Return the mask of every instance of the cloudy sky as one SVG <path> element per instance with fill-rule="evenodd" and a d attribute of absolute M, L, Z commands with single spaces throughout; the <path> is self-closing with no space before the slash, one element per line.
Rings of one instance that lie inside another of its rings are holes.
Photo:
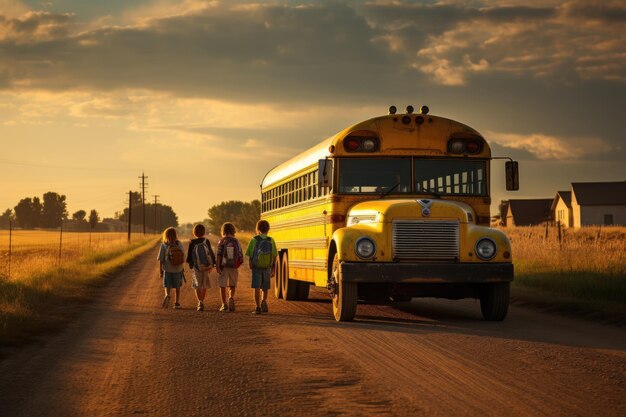
<path fill-rule="evenodd" d="M 142 170 L 149 176 L 148 197 L 159 193 L 161 201 L 174 207 L 183 222 L 204 219 L 209 205 L 230 199 L 248 200 L 259 197 L 258 185 L 267 169 L 361 119 L 385 114 L 388 106 L 429 105 L 432 114 L 457 119 L 479 130 L 492 145 L 494 153 L 520 159 L 521 191 L 509 194 L 503 191 L 502 164 L 494 162 L 493 198 L 551 197 L 574 181 L 626 180 L 626 4 L 622 1 L 479 0 L 403 1 L 289 1 L 60 0 L 56 1 L 0 0 L 0 210 L 15 206 L 19 199 L 52 190 L 68 195 L 69 211 L 96 209 L 107 217 L 123 207 L 127 190 L 137 190 Z"/>

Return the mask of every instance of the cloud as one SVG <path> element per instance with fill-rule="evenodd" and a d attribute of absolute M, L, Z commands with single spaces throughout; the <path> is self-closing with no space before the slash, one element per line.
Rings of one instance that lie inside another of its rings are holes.
<path fill-rule="evenodd" d="M 626 44 L 616 34 L 622 32 L 626 14 L 626 5 L 622 2 L 589 1 L 551 2 L 538 2 L 535 6 L 503 4 L 505 2 L 474 2 L 472 7 L 465 2 L 411 3 L 406 2 L 376 3 L 364 7 L 364 14 L 372 26 L 385 34 L 379 38 L 389 43 L 389 48 L 404 55 L 411 66 L 429 76 L 436 83 L 453 86 L 466 85 L 477 72 L 510 73 L 518 76 L 544 78 L 573 82 L 582 79 L 600 79 L 626 82 Z"/>
<path fill-rule="evenodd" d="M 593 155 L 605 153 L 613 150 L 610 145 L 600 138 L 595 137 L 585 138 L 563 138 L 537 133 L 526 135 L 509 133 L 487 132 L 487 137 L 493 142 L 506 148 L 528 152 L 538 159 L 543 160 L 576 160 L 585 158 Z"/>
<path fill-rule="evenodd" d="M 626 47 L 617 34 L 626 8 L 619 3 L 567 2 L 563 5 L 543 4 L 534 6 L 502 5 L 496 2 L 448 3 L 382 2 L 365 3 L 335 2 L 302 4 L 284 3 L 245 3 L 188 1 L 181 3 L 165 1 L 123 12 L 123 24 L 113 25 L 104 18 L 80 23 L 73 14 L 31 10 L 18 15 L 0 17 L 0 88 L 67 90 L 87 90 L 144 89 L 174 94 L 236 101 L 293 102 L 323 102 L 332 97 L 337 100 L 354 101 L 369 95 L 390 94 L 388 86 L 431 83 L 458 87 L 468 85 L 477 75 L 494 73 L 571 82 L 600 79 L 620 82 L 626 80 Z"/>

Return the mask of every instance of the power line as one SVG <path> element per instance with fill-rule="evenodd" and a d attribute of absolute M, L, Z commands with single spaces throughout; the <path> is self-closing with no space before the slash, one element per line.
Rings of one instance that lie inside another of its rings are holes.
<path fill-rule="evenodd" d="M 143 233 L 145 236 L 146 232 L 146 226 L 145 205 L 145 190 L 148 184 L 144 181 L 148 178 L 142 171 L 142 175 L 138 178 L 142 179 L 140 184 L 142 191 L 142 206 L 143 228 Z"/>

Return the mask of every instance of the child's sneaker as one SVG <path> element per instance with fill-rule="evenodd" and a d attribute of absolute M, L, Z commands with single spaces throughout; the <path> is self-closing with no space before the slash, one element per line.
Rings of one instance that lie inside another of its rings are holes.
<path fill-rule="evenodd" d="M 222 304 L 220 308 L 219 309 L 220 312 L 223 312 L 228 311 L 228 308 L 226 304 Z"/>
<path fill-rule="evenodd" d="M 268 306 L 266 301 L 264 299 L 261 303 L 261 307 L 260 305 L 261 312 L 266 313 L 268 312 Z"/>
<path fill-rule="evenodd" d="M 252 314 L 261 314 L 261 312 L 262 312 L 260 307 L 256 307 L 254 311 L 253 310 Z"/>
<path fill-rule="evenodd" d="M 200 301 L 199 303 L 198 301 L 197 311 L 204 311 L 204 305 L 202 301 Z"/>
<path fill-rule="evenodd" d="M 170 296 L 169 295 L 165 295 L 162 302 L 162 307 L 165 308 L 169 306 L 170 298 Z"/>
<path fill-rule="evenodd" d="M 173 307 L 175 309 L 181 309 L 181 305 L 179 303 L 175 303 Z"/>
<path fill-rule="evenodd" d="M 235 303 L 233 298 L 229 298 L 228 303 L 228 309 L 233 312 L 235 311 Z"/>

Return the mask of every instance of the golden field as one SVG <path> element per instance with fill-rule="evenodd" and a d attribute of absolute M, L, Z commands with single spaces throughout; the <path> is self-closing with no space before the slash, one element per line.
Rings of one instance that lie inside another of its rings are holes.
<path fill-rule="evenodd" d="M 71 316 L 74 302 L 88 299 L 95 285 L 105 282 L 105 278 L 146 251 L 155 247 L 158 237 L 153 235 L 144 237 L 138 234 L 128 243 L 124 233 L 92 233 L 90 244 L 88 233 L 77 232 L 64 234 L 61 257 L 59 261 L 59 231 L 18 231 L 13 235 L 11 271 L 11 278 L 8 278 L 8 235 L 4 230 L 0 236 L 0 270 L 2 274 L 0 278 L 0 345 L 18 344 L 41 332 L 52 329 L 61 324 Z"/>
<path fill-rule="evenodd" d="M 515 267 L 515 279 L 513 287 L 513 297 L 527 301 L 535 301 L 547 307 L 553 306 L 566 310 L 583 311 L 592 315 L 621 316 L 626 317 L 626 227 L 589 227 L 577 229 L 561 229 L 561 241 L 556 227 L 535 226 L 535 227 L 504 228 L 512 243 L 513 260 Z"/>
<path fill-rule="evenodd" d="M 42 273 L 52 268 L 71 263 L 83 256 L 92 253 L 97 253 L 127 246 L 127 234 L 114 232 L 63 232 L 62 239 L 59 231 L 34 230 L 13 230 L 11 238 L 11 279 L 19 280 L 37 273 Z M 9 230 L 0 230 L 0 279 L 9 277 Z M 144 238 L 138 233 L 133 233 L 130 238 L 133 242 Z"/>

